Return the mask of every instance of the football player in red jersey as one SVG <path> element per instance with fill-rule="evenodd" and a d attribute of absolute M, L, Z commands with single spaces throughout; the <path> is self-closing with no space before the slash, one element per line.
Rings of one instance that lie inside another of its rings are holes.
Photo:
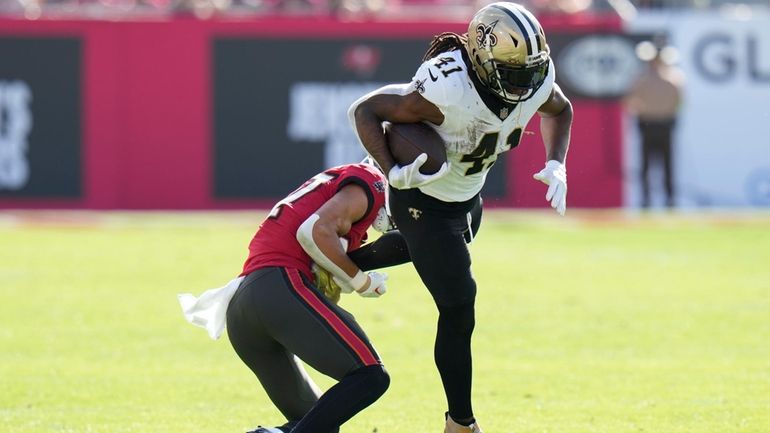
<path fill-rule="evenodd" d="M 226 321 L 229 339 L 237 354 L 258 378 L 270 398 L 289 422 L 279 427 L 258 427 L 254 433 L 318 433 L 337 432 L 341 425 L 380 397 L 389 386 L 389 377 L 377 353 L 352 315 L 325 297 L 314 284 L 311 268 L 313 262 L 326 269 L 344 292 L 355 292 L 366 297 L 377 297 L 385 292 L 385 274 L 361 271 L 345 253 L 361 246 L 370 225 L 383 231 L 388 220 L 384 209 L 386 181 L 379 169 L 367 164 L 352 164 L 329 169 L 315 176 L 275 205 L 250 242 L 249 255 L 243 267 L 243 277 L 227 308 Z M 322 394 L 308 376 L 299 360 L 339 382 Z"/>

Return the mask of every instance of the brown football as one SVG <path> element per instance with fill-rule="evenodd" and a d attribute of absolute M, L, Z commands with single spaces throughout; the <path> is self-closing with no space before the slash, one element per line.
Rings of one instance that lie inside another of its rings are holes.
<path fill-rule="evenodd" d="M 386 140 L 391 153 L 398 164 L 402 166 L 410 164 L 422 153 L 426 153 L 428 157 L 420 172 L 424 174 L 435 174 L 447 159 L 445 144 L 443 140 L 433 128 L 423 123 L 392 123 L 386 125 L 385 130 Z"/>

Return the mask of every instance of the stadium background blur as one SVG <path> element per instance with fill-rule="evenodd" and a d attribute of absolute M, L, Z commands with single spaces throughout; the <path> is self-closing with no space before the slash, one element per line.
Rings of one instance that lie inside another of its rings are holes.
<path fill-rule="evenodd" d="M 70 13 L 76 16 L 98 18 L 115 14 L 125 18 L 135 12 L 162 15 L 191 12 L 202 18 L 208 18 L 215 14 L 243 14 L 250 15 L 265 14 L 332 15 L 343 17 L 368 17 L 377 19 L 407 16 L 412 19 L 460 18 L 465 20 L 470 13 L 491 2 L 486 0 L 467 1 L 461 0 L 165 0 L 146 1 L 128 0 L 51 0 L 4 0 L 0 3 L 4 12 L 11 15 L 20 14 L 32 19 L 59 13 Z M 635 11 L 664 10 L 698 10 L 747 5 L 768 5 L 765 0 L 540 0 L 522 0 L 518 2 L 536 13 L 559 13 L 572 14 L 596 11 L 611 11 L 630 17 Z"/>
<path fill-rule="evenodd" d="M 360 160 L 362 153 L 344 116 L 347 105 L 361 94 L 386 82 L 409 81 L 431 36 L 445 30 L 464 32 L 468 17 L 485 2 L 450 0 L 139 0 L 0 0 L 0 208 L 151 209 L 223 209 L 265 207 L 310 174 L 327 166 Z M 542 19 L 559 73 L 558 80 L 575 104 L 577 112 L 570 158 L 570 208 L 637 208 L 639 204 L 639 139 L 634 119 L 626 113 L 621 100 L 644 65 L 637 54 L 639 42 L 664 38 L 676 49 L 669 59 L 685 72 L 686 82 L 674 142 L 675 207 L 682 209 L 727 208 L 762 208 L 770 205 L 770 109 L 770 8 L 767 1 L 685 0 L 525 0 Z M 534 121 L 521 146 L 497 162 L 483 193 L 491 206 L 518 208 L 544 207 L 540 189 L 529 177 L 543 161 Z M 653 182 L 653 207 L 661 207 L 661 182 Z"/>

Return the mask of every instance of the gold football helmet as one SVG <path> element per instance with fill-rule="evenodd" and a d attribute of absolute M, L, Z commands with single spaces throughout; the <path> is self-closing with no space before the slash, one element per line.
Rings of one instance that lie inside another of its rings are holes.
<path fill-rule="evenodd" d="M 548 73 L 549 63 L 549 50 L 542 27 L 534 16 L 522 6 L 512 2 L 497 2 L 488 5 L 477 12 L 469 24 L 467 43 L 467 51 L 479 80 L 488 88 L 506 102 L 515 103 L 529 99 L 543 83 Z"/>

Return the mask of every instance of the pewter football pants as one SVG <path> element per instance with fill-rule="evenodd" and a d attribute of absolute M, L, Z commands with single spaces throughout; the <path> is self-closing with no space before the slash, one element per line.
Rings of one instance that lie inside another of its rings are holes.
<path fill-rule="evenodd" d="M 227 314 L 228 336 L 237 354 L 254 373 L 275 405 L 289 421 L 299 421 L 292 432 L 328 433 L 336 431 L 339 426 L 381 396 L 388 387 L 389 379 L 376 352 L 363 331 L 350 313 L 331 303 L 296 269 L 272 267 L 254 271 L 244 279 L 230 303 Z M 318 371 L 340 382 L 322 395 L 307 374 L 297 357 Z"/>

